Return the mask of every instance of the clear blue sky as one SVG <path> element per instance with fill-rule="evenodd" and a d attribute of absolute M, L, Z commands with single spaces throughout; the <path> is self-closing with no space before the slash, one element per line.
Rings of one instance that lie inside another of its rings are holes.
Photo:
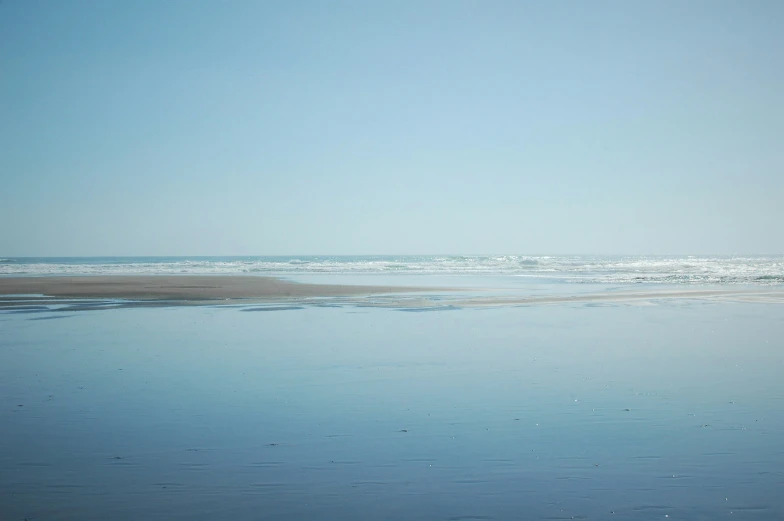
<path fill-rule="evenodd" d="M 308 2 L 3 0 L 0 4 L 0 255 L 123 255 L 467 253 L 683 253 L 784 252 L 784 1 L 514 1 Z"/>

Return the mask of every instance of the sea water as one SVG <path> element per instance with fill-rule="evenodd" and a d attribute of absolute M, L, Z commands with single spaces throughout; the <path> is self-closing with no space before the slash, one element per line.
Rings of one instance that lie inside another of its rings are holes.
<path fill-rule="evenodd" d="M 784 309 L 783 305 L 673 300 L 634 305 L 616 303 L 543 305 L 430 311 L 347 306 L 180 306 L 71 312 L 19 308 L 0 311 L 0 520 L 117 520 L 420 519 L 424 520 L 579 519 L 767 520 L 784 518 Z"/>
<path fill-rule="evenodd" d="M 430 255 L 426 256 L 381 256 L 165 257 L 15 258 L 0 258 L 0 275 L 83 275 L 156 274 L 255 274 L 291 277 L 325 275 L 442 276 L 463 279 L 465 275 L 489 277 L 523 278 L 531 282 L 546 282 L 608 284 L 654 283 L 669 284 L 784 284 L 784 255 L 639 256 L 554 255 Z"/>

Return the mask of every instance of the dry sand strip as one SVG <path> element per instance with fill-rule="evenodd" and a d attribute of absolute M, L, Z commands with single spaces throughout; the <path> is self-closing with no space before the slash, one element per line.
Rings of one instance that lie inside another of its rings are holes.
<path fill-rule="evenodd" d="M 399 293 L 449 291 L 444 288 L 423 288 L 413 287 L 306 284 L 292 282 L 269 277 L 253 276 L 145 275 L 119 276 L 39 277 L 12 277 L 0 278 L 0 295 L 12 295 L 33 294 L 62 298 L 109 298 L 122 299 L 199 301 L 235 299 L 283 299 L 317 297 L 368 296 Z"/>

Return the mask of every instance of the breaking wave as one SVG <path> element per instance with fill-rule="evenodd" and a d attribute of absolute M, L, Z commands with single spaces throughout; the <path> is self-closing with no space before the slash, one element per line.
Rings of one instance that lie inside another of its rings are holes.
<path fill-rule="evenodd" d="M 188 258 L 166 257 L 104 258 L 0 258 L 0 275 L 13 276 L 159 274 L 248 274 L 273 275 L 338 273 L 351 274 L 505 275 L 572 283 L 613 283 L 624 284 L 647 283 L 678 284 L 742 284 L 775 285 L 784 284 L 784 255 L 718 256 L 585 256 L 478 255 L 474 256 L 368 256 L 356 257 L 324 256 L 258 257 L 200 257 Z"/>

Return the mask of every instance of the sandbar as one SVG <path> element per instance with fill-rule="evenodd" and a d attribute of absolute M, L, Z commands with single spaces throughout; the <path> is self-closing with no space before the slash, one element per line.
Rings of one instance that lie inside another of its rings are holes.
<path fill-rule="evenodd" d="M 575 303 L 641 303 L 677 299 L 770 303 L 784 303 L 784 287 L 673 288 L 609 291 L 592 293 L 536 295 L 509 294 L 506 289 L 446 288 L 379 285 L 312 284 L 261 276 L 221 275 L 138 275 L 98 276 L 86 275 L 65 277 L 0 277 L 0 307 L 15 307 L 34 304 L 61 304 L 78 305 L 80 299 L 117 299 L 126 301 L 126 306 L 149 305 L 197 305 L 201 303 L 238 304 L 256 302 L 269 303 L 280 302 L 323 305 L 330 302 L 342 305 L 353 304 L 362 306 L 430 309 L 463 307 L 518 306 Z"/>
<path fill-rule="evenodd" d="M 122 299 L 198 301 L 236 299 L 269 299 L 348 296 L 362 296 L 429 291 L 433 289 L 412 287 L 306 284 L 264 276 L 178 275 L 122 275 L 115 276 L 33 277 L 12 277 L 0 278 L 0 295 L 41 294 L 49 297 L 82 298 L 111 298 Z"/>

